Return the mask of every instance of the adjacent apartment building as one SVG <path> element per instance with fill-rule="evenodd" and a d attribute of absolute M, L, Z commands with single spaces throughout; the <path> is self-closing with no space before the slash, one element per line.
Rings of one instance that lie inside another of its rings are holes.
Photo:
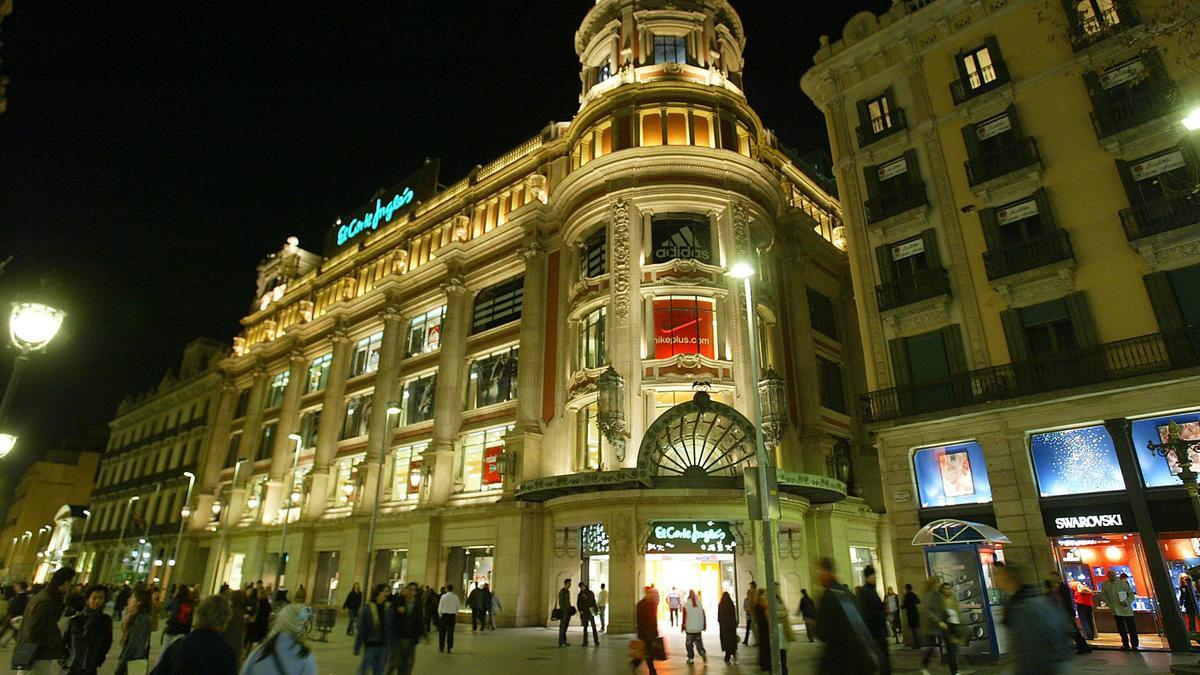
<path fill-rule="evenodd" d="M 498 621 L 513 625 L 544 624 L 565 578 L 609 584 L 613 630 L 630 631 L 643 584 L 697 588 L 713 607 L 724 589 L 739 597 L 756 577 L 756 530 L 747 514 L 741 471 L 755 465 L 754 438 L 761 430 L 777 460 L 782 505 L 778 535 L 784 594 L 794 607 L 815 555 L 833 556 L 847 571 L 893 557 L 882 518 L 877 465 L 849 405 L 863 389 L 861 354 L 842 234 L 841 210 L 829 187 L 782 149 L 749 105 L 742 90 L 744 25 L 727 0 L 599 0 L 573 36 L 581 72 L 580 111 L 439 190 L 435 161 L 330 224 L 326 242 L 307 251 L 293 237 L 259 266 L 254 301 L 230 353 L 220 360 L 221 392 L 210 411 L 211 440 L 202 453 L 184 567 L 204 566 L 204 590 L 259 581 L 293 590 L 304 584 L 311 602 L 340 604 L 353 582 L 453 584 L 459 592 L 488 582 L 505 604 Z M 743 285 L 726 273 L 736 261 L 754 265 L 753 331 L 762 346 L 759 381 L 752 376 Z M 109 536 L 121 528 L 132 486 L 113 494 Z M 764 400 L 764 425 L 752 421 L 755 397 Z M 184 487 L 177 476 L 163 485 L 176 498 Z M 151 443 L 168 428 L 152 424 Z"/>
<path fill-rule="evenodd" d="M 870 391 L 858 401 L 878 452 L 899 580 L 917 584 L 929 573 L 940 574 L 967 595 L 979 651 L 1004 651 L 993 621 L 991 567 L 998 560 L 1029 562 L 1042 577 L 1059 571 L 1077 584 L 1097 588 L 1110 570 L 1131 576 L 1142 643 L 1187 649 L 1174 591 L 1182 571 L 1200 562 L 1200 523 L 1180 477 L 1200 452 L 1200 154 L 1190 110 L 1200 104 L 1200 83 L 1192 38 L 1200 9 L 1193 3 L 1122 0 L 924 0 L 894 3 L 886 14 L 859 13 L 846 24 L 841 40 L 823 40 L 800 86 L 825 113 L 837 172 Z M 1099 643 L 1116 641 L 1110 612 L 1097 609 Z M 1164 458 L 1164 443 L 1177 439 L 1184 452 Z"/>

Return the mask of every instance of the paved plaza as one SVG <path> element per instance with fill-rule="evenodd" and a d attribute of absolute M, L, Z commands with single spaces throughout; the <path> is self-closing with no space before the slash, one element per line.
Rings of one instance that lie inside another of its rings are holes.
<path fill-rule="evenodd" d="M 609 675 L 629 672 L 627 654 L 630 635 L 601 635 L 601 646 L 580 647 L 581 635 L 576 627 L 572 632 L 569 647 L 556 647 L 556 630 L 541 628 L 521 628 L 474 633 L 459 623 L 454 654 L 438 653 L 436 632 L 419 648 L 415 673 L 419 675 Z M 741 647 L 742 664 L 726 665 L 722 659 L 715 630 L 704 635 L 709 657 L 707 665 L 697 657 L 695 664 L 687 664 L 682 634 L 663 626 L 669 659 L 658 665 L 658 672 L 673 675 L 758 673 L 755 648 Z M 1072 675 L 1084 673 L 1168 673 L 1172 657 L 1178 662 L 1198 662 L 1200 656 L 1175 656 L 1158 652 L 1095 651 L 1092 655 L 1075 657 L 1070 668 Z M 359 660 L 352 655 L 352 639 L 344 634 L 344 616 L 339 616 L 339 629 L 330 634 L 328 642 L 309 641 L 317 656 L 320 675 L 352 675 L 357 672 Z M 820 649 L 819 643 L 808 643 L 800 632 L 801 640 L 789 650 L 788 661 L 790 672 L 797 675 L 814 672 Z M 895 672 L 919 672 L 920 652 L 902 648 L 892 652 Z M 1003 664 L 967 664 L 962 672 L 972 672 L 980 675 L 1010 672 Z M 116 643 L 100 675 L 111 675 L 115 670 Z M 12 650 L 11 646 L 0 651 L 0 662 L 7 666 Z M 159 637 L 157 633 L 153 640 L 152 658 L 157 658 Z M 948 672 L 935 662 L 931 670 L 935 673 Z"/>

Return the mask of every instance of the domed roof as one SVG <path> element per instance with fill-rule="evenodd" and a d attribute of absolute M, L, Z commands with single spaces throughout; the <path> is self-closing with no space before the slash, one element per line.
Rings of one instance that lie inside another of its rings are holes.
<path fill-rule="evenodd" d="M 744 47 L 745 37 L 742 21 L 728 0 L 596 0 L 596 4 L 588 13 L 582 21 L 575 40 L 577 53 L 582 53 L 593 35 L 610 22 L 619 18 L 624 10 L 643 11 L 671 10 L 689 12 L 699 12 L 711 15 L 720 23 L 726 25 L 740 46 Z"/>

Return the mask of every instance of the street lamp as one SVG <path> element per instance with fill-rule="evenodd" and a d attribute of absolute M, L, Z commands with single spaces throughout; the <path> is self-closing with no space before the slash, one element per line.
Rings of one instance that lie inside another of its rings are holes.
<path fill-rule="evenodd" d="M 184 505 L 180 513 L 180 523 L 172 561 L 179 561 L 179 556 L 180 546 L 186 520 L 190 511 L 188 504 L 190 504 L 190 497 L 195 481 L 195 474 L 190 471 L 186 471 L 182 474 L 187 477 L 189 482 L 184 501 Z"/>
<path fill-rule="evenodd" d="M 398 414 L 402 411 L 400 401 L 389 401 L 386 410 L 383 433 L 381 435 L 381 453 L 377 472 L 374 501 L 370 520 L 366 561 L 366 574 L 364 586 L 364 593 L 371 593 L 371 580 L 374 564 L 374 542 L 382 491 L 384 461 L 386 457 L 391 438 L 391 430 L 389 424 L 392 415 Z"/>
<path fill-rule="evenodd" d="M 1178 476 L 1186 489 L 1196 520 L 1200 523 L 1200 502 L 1197 498 L 1200 493 L 1199 474 L 1193 470 L 1193 463 L 1191 457 L 1191 452 L 1200 452 L 1200 439 L 1196 440 L 1182 439 L 1179 426 L 1174 420 L 1168 423 L 1168 436 L 1165 442 L 1156 444 L 1152 441 L 1147 441 L 1147 449 L 1152 453 L 1169 461 L 1173 457 L 1180 470 Z"/>
<path fill-rule="evenodd" d="M 85 517 L 85 525 L 79 541 L 79 554 L 77 560 L 78 569 L 81 574 L 83 573 L 83 563 L 84 551 L 83 547 L 85 542 L 88 530 L 90 526 L 90 517 L 92 513 L 90 510 L 86 508 L 82 510 Z"/>
<path fill-rule="evenodd" d="M 1190 110 L 1186 116 L 1182 118 L 1181 122 L 1185 129 L 1190 132 L 1200 130 L 1200 107 L 1197 107 Z"/>
<path fill-rule="evenodd" d="M 225 515 L 221 525 L 221 530 L 217 550 L 217 561 L 216 568 L 218 573 L 214 575 L 212 591 L 215 593 L 219 588 L 225 571 L 225 545 L 232 509 L 225 509 Z M 230 490 L 230 495 L 232 499 L 232 492 L 237 484 L 241 466 L 250 460 L 240 459 L 235 462 Z M 212 513 L 219 518 L 222 508 L 218 498 L 212 505 Z"/>
<path fill-rule="evenodd" d="M 299 458 L 303 443 L 303 438 L 299 433 L 289 434 L 288 439 L 294 441 L 295 445 L 291 477 L 284 500 L 283 524 L 281 534 L 279 564 L 276 582 L 276 589 L 283 588 L 283 583 L 286 571 L 285 553 L 287 531 L 290 518 L 290 512 L 292 501 L 300 501 L 293 495 Z"/>
<path fill-rule="evenodd" d="M 66 313 L 43 303 L 13 303 L 9 319 L 9 330 L 11 343 L 18 351 L 13 368 L 0 403 L 0 425 L 5 422 L 22 369 L 29 359 L 29 355 L 45 348 L 60 330 Z M 5 438 L 0 440 L 0 458 L 8 453 L 17 440 L 12 434 L 4 434 Z"/>
<path fill-rule="evenodd" d="M 771 672 L 777 674 L 782 672 L 779 647 L 779 636 L 776 629 L 778 618 L 777 612 L 774 527 L 771 516 L 768 476 L 770 460 L 765 446 L 763 428 L 763 416 L 758 387 L 760 376 L 756 341 L 757 336 L 751 278 L 755 273 L 753 266 L 744 261 L 734 262 L 728 273 L 730 277 L 743 280 L 746 305 L 746 311 L 749 358 L 754 389 L 748 393 L 753 403 L 757 431 L 755 435 L 757 462 L 758 493 L 762 536 L 763 568 L 767 599 L 767 617 L 770 646 Z"/>
<path fill-rule="evenodd" d="M 615 449 L 618 462 L 624 462 L 626 448 L 624 404 L 624 381 L 615 369 L 610 365 L 597 379 L 597 425 L 601 434 Z"/>
<path fill-rule="evenodd" d="M 129 498 L 127 504 L 127 510 L 126 517 L 122 522 L 122 526 L 119 537 L 117 547 L 118 551 L 122 550 L 125 533 L 132 514 L 133 503 L 139 500 L 141 496 L 135 495 Z"/>
<path fill-rule="evenodd" d="M 14 447 L 18 439 L 15 435 L 7 433 L 0 433 L 0 459 L 8 455 Z"/>

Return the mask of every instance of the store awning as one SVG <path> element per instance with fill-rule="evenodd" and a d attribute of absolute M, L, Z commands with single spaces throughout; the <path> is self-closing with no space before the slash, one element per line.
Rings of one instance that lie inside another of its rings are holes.
<path fill-rule="evenodd" d="M 932 522 L 923 527 L 917 532 L 912 541 L 913 546 L 930 546 L 946 544 L 973 543 L 1010 543 L 1010 539 L 998 530 L 985 524 L 954 519 L 941 519 Z"/>

